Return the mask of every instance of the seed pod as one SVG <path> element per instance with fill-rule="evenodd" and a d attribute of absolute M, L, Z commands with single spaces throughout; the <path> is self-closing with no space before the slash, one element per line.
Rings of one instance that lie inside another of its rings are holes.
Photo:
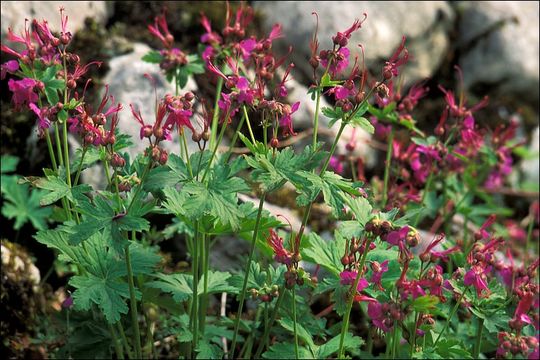
<path fill-rule="evenodd" d="M 193 132 L 192 136 L 192 140 L 195 142 L 199 142 L 201 140 L 202 136 L 202 134 L 199 134 L 195 132 Z"/>

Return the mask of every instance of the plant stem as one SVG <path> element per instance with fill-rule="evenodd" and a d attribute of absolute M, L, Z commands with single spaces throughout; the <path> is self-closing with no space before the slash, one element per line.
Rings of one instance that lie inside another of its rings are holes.
<path fill-rule="evenodd" d="M 292 302 L 293 322 L 294 339 L 295 351 L 295 359 L 299 359 L 298 338 L 297 327 L 296 308 L 295 291 L 296 293 L 295 288 L 294 286 L 291 290 L 292 296 Z"/>
<path fill-rule="evenodd" d="M 134 339 L 136 354 L 136 358 L 141 359 L 142 357 L 141 342 L 140 337 L 140 333 L 138 321 L 137 303 L 134 284 L 133 277 L 133 273 L 131 263 L 129 247 L 129 243 L 125 245 L 124 250 L 126 262 L 130 299 L 131 314 L 133 331 L 134 331 Z"/>
<path fill-rule="evenodd" d="M 123 359 L 123 353 L 121 345 L 119 342 L 118 337 L 114 329 L 110 323 L 108 323 L 109 329 L 114 346 L 117 358 L 119 359 Z M 71 358 L 71 356 L 68 356 L 68 358 Z"/>
<path fill-rule="evenodd" d="M 433 347 L 435 347 L 442 335 L 446 330 L 449 325 L 459 306 L 465 294 L 468 290 L 467 286 L 464 291 L 462 293 L 454 307 L 442 330 L 439 334 L 433 345 Z"/>
<path fill-rule="evenodd" d="M 233 149 L 236 143 L 238 136 L 243 125 L 246 119 L 245 114 L 243 114 L 236 130 L 230 143 L 229 148 L 227 152 L 224 156 L 225 156 L 225 162 L 228 162 L 229 159 Z"/>
<path fill-rule="evenodd" d="M 198 221 L 195 226 L 196 227 L 194 239 L 193 250 L 193 259 L 192 263 L 193 281 L 192 312 L 191 314 L 192 322 L 192 329 L 193 339 L 192 343 L 193 351 L 196 351 L 197 347 L 198 337 L 199 334 L 198 329 L 198 304 L 199 298 L 198 294 L 199 272 L 199 226 Z"/>
<path fill-rule="evenodd" d="M 205 182 L 204 181 L 209 171 L 211 165 L 214 159 L 218 149 L 219 145 L 221 142 L 228 124 L 228 116 L 227 116 L 222 127 L 216 144 L 214 148 L 210 159 L 203 175 L 201 182 Z"/>
<path fill-rule="evenodd" d="M 218 102 L 220 97 L 223 84 L 223 78 L 219 77 L 218 80 L 216 88 L 216 94 L 215 99 L 213 116 L 211 128 L 210 145 L 211 149 L 212 148 L 215 142 L 215 138 L 218 126 L 219 112 L 219 107 Z"/>
<path fill-rule="evenodd" d="M 396 353 L 396 347 L 398 340 L 398 330 L 397 321 L 394 321 L 394 326 L 392 339 L 391 358 L 394 359 L 395 359 Z"/>
<path fill-rule="evenodd" d="M 81 155 L 80 163 L 73 183 L 73 186 L 76 186 L 78 183 L 79 179 L 82 169 L 84 158 L 86 154 L 87 150 L 87 147 L 83 147 L 83 151 Z"/>
<path fill-rule="evenodd" d="M 335 152 L 338 142 L 342 134 L 344 129 L 347 124 L 346 122 L 342 120 L 341 123 L 340 127 L 332 145 L 331 148 L 330 152 L 321 170 L 320 175 L 322 177 L 327 169 L 328 166 L 331 159 L 331 158 Z"/>
<path fill-rule="evenodd" d="M 234 355 L 235 347 L 237 339 L 239 327 L 241 317 L 247 288 L 248 279 L 250 271 L 257 237 L 259 229 L 262 212 L 265 199 L 267 193 L 263 193 L 260 199 L 256 220 L 252 238 L 248 260 L 246 264 L 244 279 L 242 289 L 240 293 L 239 305 L 235 322 L 234 333 L 231 344 L 230 351 L 230 358 L 234 360 Z"/>
<path fill-rule="evenodd" d="M 190 159 L 189 153 L 187 145 L 187 141 L 185 133 L 186 132 L 182 130 L 182 139 L 181 139 L 183 147 L 186 157 L 186 161 L 187 167 L 191 177 L 193 178 L 193 173 L 191 164 Z"/>
<path fill-rule="evenodd" d="M 201 250 L 202 250 L 201 257 L 203 260 L 203 267 L 202 265 L 203 273 L 203 294 L 201 298 L 201 304 L 199 314 L 200 315 L 199 324 L 201 336 L 204 336 L 205 329 L 205 325 L 208 303 L 208 283 L 209 261 L 209 248 L 210 242 L 205 233 L 202 233 Z"/>
<path fill-rule="evenodd" d="M 268 338 L 272 327 L 276 319 L 279 312 L 280 307 L 284 297 L 285 287 L 281 286 L 279 290 L 279 295 L 273 310 L 272 316 L 268 325 L 266 328 L 262 338 L 262 340 L 259 344 L 257 351 L 254 358 L 259 359 L 264 348 L 268 341 Z"/>
<path fill-rule="evenodd" d="M 58 172 L 58 168 L 57 164 L 56 159 L 52 145 L 52 142 L 50 136 L 49 131 L 45 131 L 45 136 L 48 148 L 50 158 L 52 163 L 53 169 L 56 173 Z"/>
<path fill-rule="evenodd" d="M 130 359 L 134 358 L 134 355 L 131 350 L 131 347 L 130 347 L 121 322 L 122 321 L 118 321 L 117 324 L 118 330 L 123 343 L 126 350 L 126 353 L 128 357 L 128 359 Z"/>
<path fill-rule="evenodd" d="M 70 189 L 71 187 L 71 181 L 70 166 L 69 151 L 68 147 L 67 128 L 67 121 L 63 121 L 63 137 L 64 153 L 65 159 L 66 179 L 67 183 L 69 187 Z"/>
<path fill-rule="evenodd" d="M 319 117 L 320 100 L 321 94 L 322 89 L 318 89 L 316 93 L 316 102 L 314 118 L 313 127 L 313 139 L 312 144 L 314 150 L 317 144 L 317 141 Z"/>
<path fill-rule="evenodd" d="M 476 340 L 474 348 L 473 357 L 473 358 L 478 360 L 481 347 L 483 329 L 484 319 L 480 318 L 478 318 L 478 326 Z"/>
<path fill-rule="evenodd" d="M 60 166 L 64 166 L 64 159 L 61 147 L 61 143 L 60 138 L 58 127 L 58 122 L 55 122 L 55 127 L 54 125 L 55 131 L 55 141 L 57 154 Z"/>
<path fill-rule="evenodd" d="M 390 133 L 388 138 L 388 142 L 386 158 L 385 166 L 384 179 L 384 186 L 383 190 L 381 208 L 383 209 L 385 208 L 388 197 L 388 185 L 390 169 L 390 165 L 391 163 L 393 139 L 394 135 L 393 128 L 391 128 Z"/>
<path fill-rule="evenodd" d="M 350 318 L 350 315 L 354 301 L 354 295 L 357 290 L 358 284 L 363 273 L 363 269 L 372 239 L 368 237 L 360 262 L 357 275 L 351 289 L 351 294 L 348 300 L 347 306 L 344 318 L 344 325 L 342 326 L 342 330 L 340 338 L 340 342 L 338 354 L 338 358 L 343 358 L 344 356 L 343 348 L 344 344 L 345 336 L 348 331 Z"/>
<path fill-rule="evenodd" d="M 529 255 L 529 248 L 532 237 L 532 234 L 534 222 L 534 216 L 533 212 L 530 212 L 529 218 L 529 222 L 527 231 L 527 235 L 524 252 L 525 254 L 523 262 L 524 262 L 524 267 L 527 266 L 528 259 Z"/>
<path fill-rule="evenodd" d="M 252 141 L 254 145 L 255 143 L 255 139 L 254 134 L 252 130 L 249 118 L 247 112 L 246 106 L 244 104 L 243 107 L 242 106 L 244 117 L 245 117 L 248 128 L 249 133 L 251 138 L 251 142 Z"/>

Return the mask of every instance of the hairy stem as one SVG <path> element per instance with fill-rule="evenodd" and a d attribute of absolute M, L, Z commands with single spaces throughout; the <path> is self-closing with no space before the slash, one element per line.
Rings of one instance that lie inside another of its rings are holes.
<path fill-rule="evenodd" d="M 263 336 L 260 342 L 254 358 L 257 359 L 261 357 L 261 354 L 265 346 L 268 342 L 270 332 L 279 312 L 280 307 L 284 297 L 285 287 L 281 286 L 279 290 L 279 295 L 273 310 L 271 319 L 268 325 L 265 329 Z"/>
<path fill-rule="evenodd" d="M 256 241 L 259 229 L 262 212 L 266 195 L 264 192 L 260 199 L 256 220 L 252 238 L 248 260 L 246 264 L 244 279 L 242 289 L 240 293 L 239 305 L 236 318 L 235 320 L 234 333 L 231 344 L 230 351 L 231 351 L 230 358 L 234 360 L 234 352 L 238 334 L 239 326 L 243 308 L 247 287 L 248 279 L 251 267 L 251 263 L 253 258 Z"/>
<path fill-rule="evenodd" d="M 460 296 L 453 309 L 443 328 L 439 334 L 433 345 L 434 349 L 436 345 L 448 327 L 453 317 L 457 311 L 462 300 L 469 288 L 467 286 Z"/>
<path fill-rule="evenodd" d="M 391 128 L 390 133 L 388 138 L 388 142 L 386 158 L 385 166 L 384 179 L 384 186 L 383 190 L 381 208 L 385 208 L 387 202 L 388 196 L 388 185 L 390 169 L 392 153 L 393 138 L 394 136 L 393 128 Z"/>
<path fill-rule="evenodd" d="M 141 359 L 142 357 L 142 352 L 141 345 L 140 332 L 138 320 L 137 303 L 133 278 L 133 274 L 130 257 L 129 244 L 127 244 L 124 249 L 126 264 L 130 297 L 131 318 L 134 335 L 134 341 L 136 353 L 136 358 Z"/>
<path fill-rule="evenodd" d="M 109 331 L 111 335 L 112 341 L 114 345 L 116 355 L 118 359 L 120 359 L 124 358 L 121 344 L 120 343 L 117 335 L 112 325 L 109 322 L 108 327 L 109 325 Z M 71 358 L 71 356 L 68 357 Z"/>
<path fill-rule="evenodd" d="M 295 354 L 295 359 L 299 359 L 298 337 L 297 328 L 296 307 L 296 302 L 295 295 L 296 291 L 294 286 L 291 290 L 292 296 L 292 303 L 293 323 L 294 338 Z"/>
<path fill-rule="evenodd" d="M 211 127 L 210 141 L 210 145 L 211 149 L 215 144 L 216 134 L 218 128 L 219 112 L 219 107 L 218 102 L 220 97 L 223 84 L 223 78 L 219 76 L 216 88 L 216 92 L 212 122 Z"/>
<path fill-rule="evenodd" d="M 52 163 L 53 170 L 57 173 L 58 172 L 58 168 L 57 164 L 56 159 L 52 145 L 52 142 L 50 136 L 49 131 L 44 131 L 45 136 L 49 153 L 50 158 Z"/>

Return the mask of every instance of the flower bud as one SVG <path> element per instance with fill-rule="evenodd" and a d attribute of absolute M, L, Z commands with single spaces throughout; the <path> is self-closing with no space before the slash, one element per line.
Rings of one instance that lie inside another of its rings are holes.
<path fill-rule="evenodd" d="M 199 134 L 195 132 L 193 132 L 192 136 L 192 140 L 195 142 L 199 142 L 201 140 L 202 136 L 202 134 Z"/>
<path fill-rule="evenodd" d="M 60 41 L 63 45 L 67 45 L 70 42 L 71 38 L 70 34 L 63 33 L 60 37 Z"/>
<path fill-rule="evenodd" d="M 295 279 L 289 278 L 291 279 L 287 279 L 285 283 L 285 287 L 290 290 L 291 289 L 293 289 L 296 283 L 296 279 Z"/>
<path fill-rule="evenodd" d="M 341 259 L 341 264 L 345 266 L 350 264 L 349 257 L 348 255 L 344 255 Z"/>
<path fill-rule="evenodd" d="M 152 126 L 148 125 L 145 125 L 143 129 L 142 128 L 142 133 L 143 137 L 150 138 L 152 136 L 153 132 Z"/>
<path fill-rule="evenodd" d="M 277 148 L 279 145 L 279 140 L 277 138 L 273 137 L 270 142 L 271 147 L 273 148 Z"/>
<path fill-rule="evenodd" d="M 167 162 L 168 158 L 168 154 L 166 150 L 162 149 L 159 158 L 159 162 L 161 165 L 165 165 Z"/>
<path fill-rule="evenodd" d="M 257 289 L 253 288 L 250 291 L 251 296 L 254 301 L 257 297 L 259 293 Z"/>
<path fill-rule="evenodd" d="M 111 164 L 114 167 L 120 167 L 120 168 L 125 166 L 125 159 L 121 157 L 118 153 L 115 153 L 112 155 Z"/>
<path fill-rule="evenodd" d="M 296 284 L 299 286 L 303 286 L 304 282 L 304 279 L 302 278 L 297 278 L 296 280 Z"/>
<path fill-rule="evenodd" d="M 164 136 L 164 132 L 163 129 L 158 127 L 158 128 L 153 129 L 153 133 L 156 138 L 158 141 L 163 140 Z"/>
<path fill-rule="evenodd" d="M 261 301 L 263 302 L 267 302 L 271 301 L 271 299 L 269 295 L 268 294 L 264 294 L 260 296 Z"/>
<path fill-rule="evenodd" d="M 208 141 L 210 138 L 210 136 L 211 134 L 209 129 L 206 129 L 202 134 L 202 138 L 204 141 Z"/>
<path fill-rule="evenodd" d="M 312 67 L 312 68 L 316 69 L 319 65 L 319 59 L 318 61 L 317 57 L 311 57 L 309 61 L 309 63 Z"/>

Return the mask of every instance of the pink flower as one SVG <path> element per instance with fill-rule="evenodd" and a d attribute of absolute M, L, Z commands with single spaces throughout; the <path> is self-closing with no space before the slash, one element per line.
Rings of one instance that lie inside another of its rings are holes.
<path fill-rule="evenodd" d="M 267 241 L 273 250 L 275 255 L 274 258 L 275 261 L 282 264 L 289 265 L 292 263 L 292 253 L 285 249 L 283 243 L 283 238 L 279 237 L 273 229 L 269 229 L 269 236 L 267 237 Z"/>
<path fill-rule="evenodd" d="M 165 12 L 161 15 L 155 17 L 154 22 L 154 26 L 148 24 L 148 30 L 162 42 L 165 48 L 169 49 L 173 46 L 174 38 L 168 28 L 167 21 L 166 23 Z"/>
<path fill-rule="evenodd" d="M 341 161 L 339 156 L 337 156 L 333 155 L 330 159 L 329 166 L 329 168 L 333 170 L 334 172 L 338 174 L 342 174 L 344 169 L 343 164 Z"/>
<path fill-rule="evenodd" d="M 351 271 L 345 270 L 340 273 L 340 284 L 343 285 L 353 285 L 355 281 L 357 276 L 357 272 L 355 271 Z M 360 278 L 358 283 L 357 286 L 357 291 L 361 291 L 365 289 L 365 288 L 369 286 L 369 284 L 366 279 L 362 278 Z"/>
<path fill-rule="evenodd" d="M 486 275 L 487 269 L 479 265 L 474 265 L 464 276 L 464 284 L 467 286 L 473 285 L 476 289 L 478 297 L 482 297 L 484 292 L 486 297 L 491 293 L 487 285 L 486 279 Z"/>
<path fill-rule="evenodd" d="M 377 286 L 380 290 L 384 290 L 381 284 L 382 276 L 384 273 L 388 271 L 388 266 L 389 260 L 384 260 L 381 264 L 377 263 L 379 262 L 373 261 L 371 266 L 373 273 L 372 271 L 372 276 L 370 281 Z"/>
<path fill-rule="evenodd" d="M 10 60 L 0 65 L 0 80 L 4 80 L 5 78 L 7 73 L 13 74 L 14 73 L 19 69 L 19 64 L 17 60 Z"/>
<path fill-rule="evenodd" d="M 215 32 L 211 30 L 211 24 L 207 17 L 203 14 L 201 14 L 201 23 L 207 32 L 201 36 L 200 41 L 203 43 L 207 43 L 211 45 L 215 45 L 220 44 L 222 40 L 220 36 Z"/>
<path fill-rule="evenodd" d="M 392 77 L 397 77 L 399 74 L 398 67 L 406 63 L 409 59 L 409 55 L 408 51 L 405 47 L 405 42 L 406 38 L 403 35 L 402 40 L 400 45 L 396 50 L 392 56 L 385 64 L 383 68 L 383 77 L 388 80 Z"/>
<path fill-rule="evenodd" d="M 393 322 L 387 318 L 386 314 L 383 310 L 383 304 L 376 302 L 368 302 L 368 315 L 371 319 L 374 325 L 380 329 L 385 332 L 390 332 L 393 327 Z"/>
<path fill-rule="evenodd" d="M 29 103 L 29 108 L 37 115 L 39 120 L 38 123 L 39 135 L 43 137 L 44 130 L 48 129 L 50 126 L 50 121 L 47 116 L 48 116 L 48 108 L 40 109 L 33 103 Z"/>
<path fill-rule="evenodd" d="M 334 76 L 342 72 L 346 69 L 349 64 L 349 58 L 350 52 L 348 48 L 343 47 L 337 51 L 336 56 L 333 60 L 329 68 L 330 73 Z M 321 57 L 320 63 L 325 69 L 328 65 L 328 59 Z"/>
<path fill-rule="evenodd" d="M 10 79 L 8 82 L 8 86 L 9 90 L 13 92 L 13 101 L 16 109 L 20 108 L 24 104 L 34 103 L 38 101 L 38 95 L 34 91 L 34 89 L 38 83 L 36 80 L 29 78 L 23 78 L 22 80 L 18 80 Z"/>
<path fill-rule="evenodd" d="M 279 123 L 280 125 L 283 129 L 283 136 L 286 136 L 291 135 L 295 136 L 297 134 L 294 132 L 291 115 L 296 112 L 299 108 L 301 102 L 297 102 L 292 105 L 293 106 L 285 105 L 283 108 L 283 116 L 279 119 Z"/>

